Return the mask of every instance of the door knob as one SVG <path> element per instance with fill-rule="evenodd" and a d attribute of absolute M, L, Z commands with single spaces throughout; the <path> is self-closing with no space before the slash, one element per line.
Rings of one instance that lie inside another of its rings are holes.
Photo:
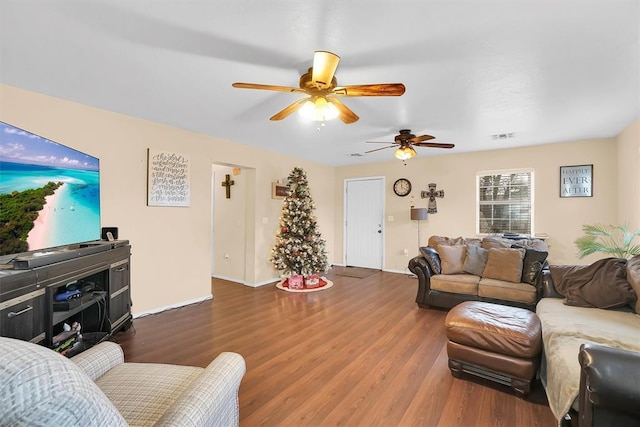
<path fill-rule="evenodd" d="M 382 230 L 378 230 L 379 235 L 381 232 L 382 234 Z"/>

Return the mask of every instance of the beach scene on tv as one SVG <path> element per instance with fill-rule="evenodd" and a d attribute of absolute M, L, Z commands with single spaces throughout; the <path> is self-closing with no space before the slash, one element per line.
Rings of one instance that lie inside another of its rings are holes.
<path fill-rule="evenodd" d="M 99 162 L 97 158 L 0 121 L 0 207 L 0 255 L 12 254 L 49 248 L 100 239 L 100 199 Z"/>

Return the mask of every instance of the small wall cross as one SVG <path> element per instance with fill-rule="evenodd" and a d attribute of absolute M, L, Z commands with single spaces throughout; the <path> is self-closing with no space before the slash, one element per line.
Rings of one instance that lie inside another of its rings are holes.
<path fill-rule="evenodd" d="M 232 180 L 231 181 L 229 173 L 225 175 L 225 180 L 220 184 L 225 187 L 226 191 L 226 198 L 229 199 L 231 195 L 230 190 L 231 192 L 231 186 L 235 184 L 234 180 Z"/>
<path fill-rule="evenodd" d="M 437 213 L 436 197 L 443 198 L 444 196 L 444 191 L 440 190 L 436 191 L 437 184 L 433 183 L 428 183 L 429 191 L 421 191 L 421 198 L 429 198 L 428 209 L 428 213 L 432 214 L 433 213 Z"/>

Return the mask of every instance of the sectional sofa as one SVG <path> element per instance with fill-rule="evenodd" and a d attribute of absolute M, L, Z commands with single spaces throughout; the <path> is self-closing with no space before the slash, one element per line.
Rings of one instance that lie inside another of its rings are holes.
<path fill-rule="evenodd" d="M 581 365 L 591 365 L 580 350 L 585 346 L 606 346 L 606 372 L 590 373 L 597 378 L 599 391 L 606 390 L 607 396 L 620 396 L 614 403 L 640 420 L 637 384 L 629 378 L 638 378 L 639 365 L 630 368 L 630 362 L 640 360 L 640 255 L 629 260 L 618 258 L 605 258 L 588 265 L 551 265 L 546 261 L 547 245 L 538 239 L 515 240 L 492 236 L 481 239 L 450 238 L 432 235 L 426 247 L 420 248 L 421 254 L 410 260 L 409 268 L 418 278 L 418 290 L 416 301 L 421 308 L 437 307 L 449 309 L 464 301 L 483 301 L 527 308 L 535 312 L 540 321 L 543 347 L 539 375 L 548 397 L 549 406 L 561 425 L 568 420 L 571 425 L 577 425 L 580 417 L 580 395 L 599 395 L 595 389 L 586 390 L 587 384 L 581 384 Z M 629 351 L 635 353 L 633 358 L 629 358 Z M 479 253 L 486 256 L 478 261 Z M 597 406 L 598 402 L 589 402 Z"/>
<path fill-rule="evenodd" d="M 552 265 L 544 269 L 541 276 L 542 298 L 537 305 L 536 312 L 540 320 L 543 340 L 543 354 L 540 377 L 546 391 L 550 408 L 560 423 L 568 413 L 575 420 L 579 412 L 580 364 L 579 357 L 581 345 L 586 344 L 604 345 L 613 349 L 608 356 L 607 372 L 602 374 L 601 388 L 618 391 L 621 396 L 638 396 L 637 390 L 638 384 L 629 381 L 625 371 L 629 371 L 628 364 L 621 362 L 625 356 L 618 349 L 640 352 L 640 281 L 640 255 L 630 260 L 611 258 L 600 260 L 586 266 L 566 266 Z M 640 404 L 636 397 L 636 401 L 620 402 L 637 412 Z M 640 369 L 638 365 L 631 370 L 636 372 Z"/>

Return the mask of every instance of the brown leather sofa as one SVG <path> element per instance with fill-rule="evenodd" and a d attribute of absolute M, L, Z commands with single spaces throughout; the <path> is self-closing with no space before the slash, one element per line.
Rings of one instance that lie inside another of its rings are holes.
<path fill-rule="evenodd" d="M 576 425 L 574 415 L 572 425 L 581 427 L 596 426 L 640 426 L 640 371 L 640 353 L 591 343 L 581 344 L 579 359 L 581 369 L 579 399 L 580 410 Z"/>
<path fill-rule="evenodd" d="M 542 294 L 540 284 L 541 269 L 546 266 L 547 246 L 543 241 L 536 239 L 522 239 L 516 240 L 492 236 L 481 239 L 447 238 L 432 236 L 429 240 L 429 245 L 420 248 L 420 254 L 409 261 L 408 268 L 418 278 L 418 289 L 415 302 L 422 308 L 435 307 L 449 309 L 464 301 L 483 301 L 524 308 L 533 311 Z M 465 272 L 453 275 L 443 275 L 442 261 L 438 249 L 443 250 L 442 245 L 443 241 L 446 246 L 479 246 L 487 250 L 511 248 L 518 246 L 527 250 L 522 268 L 522 281 L 509 281 L 487 278 Z M 532 262 L 528 261 L 530 253 Z"/>

